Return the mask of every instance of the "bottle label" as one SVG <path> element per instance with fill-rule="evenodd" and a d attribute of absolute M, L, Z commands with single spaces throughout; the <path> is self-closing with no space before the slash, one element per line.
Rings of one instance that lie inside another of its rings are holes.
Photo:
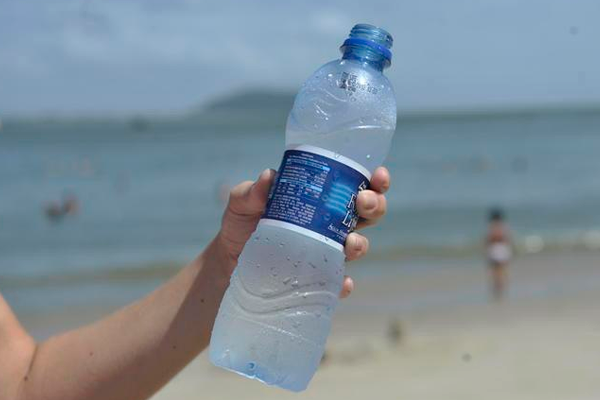
<path fill-rule="evenodd" d="M 364 167 L 350 159 L 330 151 L 314 146 L 302 145 L 289 148 L 285 151 L 279 170 L 270 191 L 266 208 L 260 223 L 289 229 L 303 234 L 328 244 L 342 251 L 347 235 L 355 229 L 359 218 L 356 209 L 356 200 L 358 192 L 367 188 L 370 180 L 370 172 Z"/>

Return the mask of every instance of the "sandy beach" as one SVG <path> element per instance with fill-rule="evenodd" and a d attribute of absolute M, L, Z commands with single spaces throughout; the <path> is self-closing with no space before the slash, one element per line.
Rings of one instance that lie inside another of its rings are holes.
<path fill-rule="evenodd" d="M 356 292 L 339 308 L 328 345 L 327 357 L 307 391 L 301 394 L 288 393 L 210 366 L 205 354 L 201 356 L 157 395 L 154 399 L 279 399 L 303 397 L 309 399 L 494 399 L 571 399 L 600 399 L 600 311 L 600 255 L 592 252 L 535 255 L 521 257 L 512 267 L 513 293 L 503 304 L 465 299 L 464 293 L 479 290 L 485 278 L 484 269 L 469 267 L 440 270 L 426 274 L 398 274 L 395 279 L 359 278 Z M 444 301 L 402 313 L 393 313 L 393 306 L 416 296 L 422 297 L 424 291 L 445 292 Z M 402 331 L 400 343 L 391 343 L 387 330 L 392 319 L 399 320 Z"/>
<path fill-rule="evenodd" d="M 511 290 L 506 300 L 496 304 L 488 299 L 485 268 L 475 259 L 432 259 L 419 261 L 428 268 L 406 268 L 407 264 L 415 265 L 414 260 L 389 261 L 390 265 L 379 266 L 387 273 L 366 273 L 376 262 L 368 259 L 350 267 L 349 272 L 356 277 L 356 290 L 337 310 L 324 361 L 307 391 L 297 394 L 266 386 L 212 366 L 204 353 L 155 396 L 156 400 L 179 399 L 278 399 L 293 398 L 320 399 L 457 399 L 590 400 L 600 398 L 600 253 L 592 251 L 552 252 L 519 256 L 511 268 Z M 87 323 L 111 311 L 96 306 L 59 315 L 21 315 L 26 326 L 35 332 L 50 332 Z M 391 340 L 390 326 L 395 326 L 397 340 Z"/>

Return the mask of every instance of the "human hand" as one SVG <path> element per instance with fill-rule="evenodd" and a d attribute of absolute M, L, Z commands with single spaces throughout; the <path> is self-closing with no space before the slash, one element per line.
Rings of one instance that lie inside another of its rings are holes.
<path fill-rule="evenodd" d="M 233 272 L 245 244 L 255 230 L 265 208 L 270 187 L 273 182 L 276 172 L 268 169 L 262 172 L 256 182 L 246 181 L 234 187 L 231 191 L 228 204 L 223 216 L 221 230 L 217 238 L 227 259 L 225 264 L 227 277 Z M 369 189 L 359 192 L 356 204 L 360 219 L 356 229 L 361 229 L 375 224 L 385 214 L 387 206 L 384 193 L 388 190 L 390 183 L 389 171 L 383 167 L 378 167 L 372 176 Z M 368 252 L 369 242 L 366 237 L 356 232 L 352 232 L 348 236 L 345 244 L 344 251 L 348 261 L 356 260 L 362 257 Z M 346 298 L 354 288 L 354 281 L 347 275 L 344 280 L 340 297 Z"/>

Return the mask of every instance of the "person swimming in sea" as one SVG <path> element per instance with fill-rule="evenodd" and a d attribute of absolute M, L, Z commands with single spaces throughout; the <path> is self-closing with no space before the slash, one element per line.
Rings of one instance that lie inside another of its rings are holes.
<path fill-rule="evenodd" d="M 79 200 L 74 194 L 66 192 L 62 201 L 53 201 L 49 202 L 45 205 L 43 209 L 44 213 L 48 219 L 55 222 L 61 220 L 63 216 L 70 215 L 76 215 L 79 211 Z"/>
<path fill-rule="evenodd" d="M 504 212 L 500 208 L 496 208 L 489 211 L 489 224 L 485 240 L 486 246 L 486 254 L 490 272 L 491 284 L 491 290 L 493 297 L 497 300 L 501 300 L 505 295 L 507 283 L 507 270 L 512 257 L 512 247 L 509 230 L 505 222 Z"/>

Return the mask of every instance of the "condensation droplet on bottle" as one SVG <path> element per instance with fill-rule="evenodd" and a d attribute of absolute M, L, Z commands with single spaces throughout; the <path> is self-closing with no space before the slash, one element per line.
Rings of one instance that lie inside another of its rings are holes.
<path fill-rule="evenodd" d="M 311 262 L 309 262 L 309 264 L 312 268 L 316 269 L 318 267 L 316 265 Z"/>
<path fill-rule="evenodd" d="M 280 242 L 279 245 L 280 248 L 282 248 L 286 245 L 285 244 L 284 242 Z"/>
<path fill-rule="evenodd" d="M 276 267 L 272 267 L 270 268 L 271 274 L 274 278 L 275 277 L 277 276 L 277 272 Z"/>
<path fill-rule="evenodd" d="M 286 256 L 286 260 L 289 261 L 291 261 L 291 257 L 290 256 Z"/>
<path fill-rule="evenodd" d="M 318 128 L 318 124 L 314 123 L 316 124 L 313 124 L 313 128 L 316 129 Z"/>
<path fill-rule="evenodd" d="M 302 296 L 305 300 L 306 299 L 308 295 L 307 291 L 306 293 L 305 291 Z"/>
<path fill-rule="evenodd" d="M 315 314 L 317 318 L 320 318 L 321 316 L 321 312 L 317 311 Z"/>
<path fill-rule="evenodd" d="M 261 265 L 260 264 L 256 264 L 256 268 L 260 268 Z"/>
<path fill-rule="evenodd" d="M 323 259 L 326 264 L 328 261 L 328 259 L 326 255 L 323 255 Z"/>
<path fill-rule="evenodd" d="M 254 239 L 256 241 L 260 240 L 260 235 L 256 235 Z"/>
<path fill-rule="evenodd" d="M 291 278 L 292 277 L 288 277 L 286 278 L 282 281 L 284 285 L 286 285 L 290 282 Z"/>
<path fill-rule="evenodd" d="M 328 118 L 330 117 L 326 116 L 323 118 L 327 121 L 330 119 Z"/>
<path fill-rule="evenodd" d="M 298 261 L 293 264 L 295 268 L 296 267 L 297 268 L 301 263 L 302 262 Z"/>
<path fill-rule="evenodd" d="M 294 328 L 299 328 L 301 324 L 299 321 L 293 321 L 292 324 Z"/>
<path fill-rule="evenodd" d="M 265 237 L 265 242 L 270 242 L 269 238 L 267 237 Z"/>
<path fill-rule="evenodd" d="M 292 281 L 291 286 L 295 288 L 299 286 L 299 283 L 297 279 L 295 278 L 293 282 Z"/>
<path fill-rule="evenodd" d="M 351 97 L 350 100 L 351 102 L 355 102 L 356 100 L 356 98 L 355 97 Z"/>
<path fill-rule="evenodd" d="M 330 73 L 326 76 L 329 78 L 333 77 L 333 75 L 334 74 Z"/>
<path fill-rule="evenodd" d="M 319 280 L 319 284 L 320 286 L 324 286 L 326 285 L 326 281 L 322 280 L 320 282 Z"/>
<path fill-rule="evenodd" d="M 368 153 L 366 156 L 367 159 L 370 159 L 371 157 L 370 153 L 369 155 Z"/>

